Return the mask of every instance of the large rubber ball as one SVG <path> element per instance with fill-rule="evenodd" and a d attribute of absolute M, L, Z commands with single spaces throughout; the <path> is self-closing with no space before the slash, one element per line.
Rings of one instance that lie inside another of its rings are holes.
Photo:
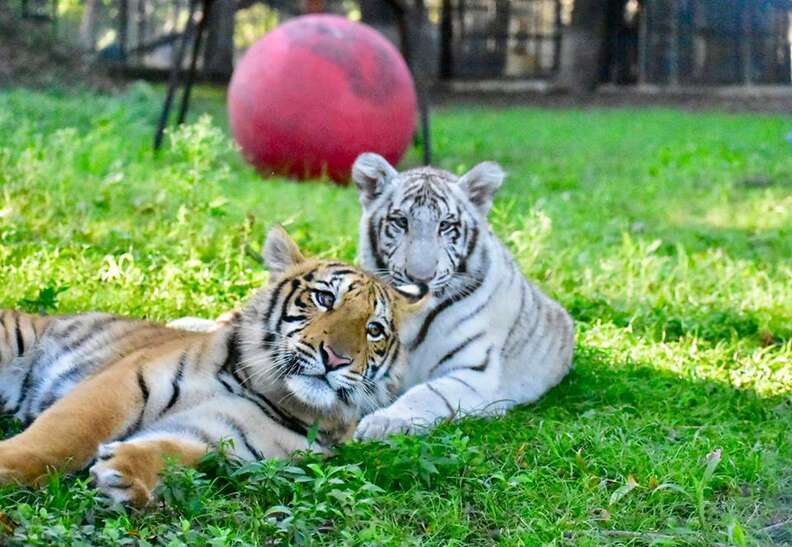
<path fill-rule="evenodd" d="M 364 151 L 378 152 L 393 164 L 398 163 L 410 142 L 414 130 L 416 115 L 416 97 L 414 84 L 403 58 L 389 41 L 371 27 L 332 15 L 309 15 L 292 19 L 266 35 L 248 50 L 235 70 L 230 84 L 228 100 L 232 131 L 246 158 L 264 174 L 278 173 L 302 179 L 327 175 L 337 182 L 347 181 L 354 158 Z"/>

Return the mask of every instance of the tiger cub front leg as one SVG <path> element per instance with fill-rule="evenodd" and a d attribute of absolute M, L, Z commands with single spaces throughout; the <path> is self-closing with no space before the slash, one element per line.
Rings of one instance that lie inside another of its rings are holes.
<path fill-rule="evenodd" d="M 90 474 L 99 491 L 117 503 L 128 503 L 136 507 L 144 507 L 154 498 L 154 491 L 159 482 L 167 458 L 171 458 L 176 462 L 183 465 L 194 465 L 211 449 L 205 444 L 196 440 L 173 437 L 114 442 L 100 446 L 97 455 L 97 461 L 90 469 Z"/>
<path fill-rule="evenodd" d="M 507 401 L 500 400 L 496 395 L 496 385 L 491 371 L 481 371 L 474 368 L 459 368 L 440 377 L 412 387 L 389 406 L 371 413 L 363 418 L 357 428 L 355 438 L 359 440 L 374 439 L 381 439 L 394 434 L 409 434 L 428 431 L 439 421 L 452 420 L 471 414 L 491 414 L 502 412 L 503 406 Z M 489 357 L 489 364 L 494 370 L 497 366 L 497 356 Z"/>
<path fill-rule="evenodd" d="M 142 389 L 142 372 L 130 367 L 118 366 L 85 381 L 45 411 L 24 431 L 9 439 L 0 441 L 0 483 L 40 484 L 51 471 L 73 472 L 83 468 L 92 460 L 100 444 L 117 437 L 134 424 L 141 414 L 147 395 Z"/>

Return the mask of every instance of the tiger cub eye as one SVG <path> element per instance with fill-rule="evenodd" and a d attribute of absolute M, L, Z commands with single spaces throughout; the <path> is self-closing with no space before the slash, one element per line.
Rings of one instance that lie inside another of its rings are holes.
<path fill-rule="evenodd" d="M 334 295 L 328 291 L 315 290 L 313 294 L 314 299 L 317 305 L 324 308 L 329 309 L 333 306 L 335 299 Z"/>
<path fill-rule="evenodd" d="M 379 323 L 375 321 L 371 321 L 367 326 L 367 334 L 372 338 L 377 338 L 381 337 L 384 333 L 384 327 Z"/>

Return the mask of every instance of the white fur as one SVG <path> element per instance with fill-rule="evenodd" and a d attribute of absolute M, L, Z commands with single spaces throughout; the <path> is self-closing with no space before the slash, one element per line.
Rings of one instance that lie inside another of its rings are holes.
<path fill-rule="evenodd" d="M 433 181 L 448 181 L 447 197 L 455 201 L 480 229 L 477 244 L 467 263 L 467 274 L 482 280 L 479 287 L 457 287 L 461 297 L 451 305 L 442 306 L 449 297 L 449 289 L 436 292 L 420 319 L 411 322 L 412 331 L 403 333 L 406 347 L 419 336 L 420 325 L 438 309 L 442 309 L 430 324 L 423 342 L 408 353 L 408 368 L 402 395 L 392 404 L 365 417 L 356 431 L 356 438 L 379 438 L 397 432 L 411 432 L 430 427 L 439 420 L 454 419 L 466 415 L 499 415 L 515 405 L 535 401 L 561 380 L 570 369 L 574 342 L 574 327 L 571 319 L 564 309 L 525 279 L 505 246 L 491 233 L 485 217 L 493 194 L 502 180 L 504 172 L 495 164 L 483 163 L 457 181 L 451 174 L 430 169 L 416 170 L 370 184 L 380 189 L 373 201 L 361 196 L 363 211 L 360 226 L 359 260 L 364 268 L 376 271 L 377 265 L 369 234 L 369 223 L 400 196 L 400 186 L 419 183 L 422 177 L 434 177 Z M 390 172 L 383 165 L 376 169 L 369 166 L 368 172 Z M 402 250 L 402 254 L 410 256 L 410 250 Z M 418 224 L 427 217 L 416 218 Z M 366 163 L 375 161 L 367 156 Z"/>

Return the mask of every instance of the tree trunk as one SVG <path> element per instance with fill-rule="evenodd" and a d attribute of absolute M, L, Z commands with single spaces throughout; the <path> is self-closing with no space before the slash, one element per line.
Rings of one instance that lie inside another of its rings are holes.
<path fill-rule="evenodd" d="M 80 22 L 79 33 L 81 46 L 88 51 L 94 51 L 96 42 L 96 27 L 98 7 L 98 0 L 86 0 L 82 17 Z"/>
<path fill-rule="evenodd" d="M 207 30 L 206 41 L 203 58 L 203 65 L 205 74 L 210 77 L 222 77 L 229 76 L 233 70 L 235 14 L 236 6 L 234 0 L 216 0 L 212 5 L 209 19 L 207 23 Z"/>
<path fill-rule="evenodd" d="M 571 24 L 564 31 L 561 59 L 561 67 L 558 79 L 560 86 L 576 93 L 587 93 L 593 91 L 596 87 L 602 68 L 603 53 L 606 40 L 606 10 L 602 0 L 575 0 Z"/>

